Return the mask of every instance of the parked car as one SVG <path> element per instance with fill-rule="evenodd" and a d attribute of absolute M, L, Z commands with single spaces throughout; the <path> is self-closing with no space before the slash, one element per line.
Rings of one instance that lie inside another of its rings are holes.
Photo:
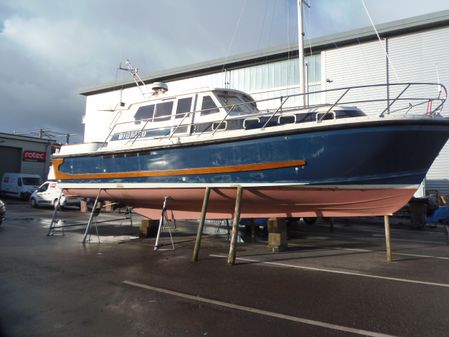
<path fill-rule="evenodd" d="M 61 193 L 61 190 L 58 185 L 58 182 L 54 181 L 47 181 L 31 194 L 30 201 L 32 207 L 36 207 L 44 205 L 51 206 L 55 207 L 58 199 Z M 81 198 L 75 197 L 68 197 L 63 194 L 61 195 L 60 204 L 61 207 L 70 206 L 80 206 Z"/>
<path fill-rule="evenodd" d="M 6 212 L 6 208 L 4 203 L 0 200 L 0 224 L 4 221 Z"/>
<path fill-rule="evenodd" d="M 26 200 L 29 199 L 30 195 L 35 191 L 42 182 L 42 178 L 38 175 L 34 174 L 14 173 L 4 173 L 1 183 L 1 191 L 5 196 L 9 196 L 19 198 Z"/>

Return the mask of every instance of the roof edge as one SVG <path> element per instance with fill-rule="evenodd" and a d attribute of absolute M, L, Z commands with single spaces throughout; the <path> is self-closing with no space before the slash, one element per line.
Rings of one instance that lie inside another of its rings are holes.
<path fill-rule="evenodd" d="M 194 64 L 154 72 L 147 75 L 142 78 L 145 84 L 161 81 L 169 81 L 175 79 L 183 79 L 197 75 L 205 75 L 222 70 L 223 71 L 242 67 L 249 64 L 254 65 L 287 58 L 297 56 L 298 52 L 298 44 L 288 46 L 283 45 L 236 55 L 231 57 L 215 59 Z M 399 35 L 441 27 L 449 26 L 449 10 L 445 10 L 388 22 L 376 26 L 380 36 L 384 38 L 394 37 Z M 368 26 L 353 30 L 312 39 L 304 44 L 308 46 L 305 50 L 306 54 L 310 47 L 316 52 L 322 51 L 330 47 L 340 47 L 356 43 L 377 39 L 377 37 L 371 26 Z M 110 83 L 95 87 L 87 88 L 80 91 L 80 95 L 87 96 L 136 86 L 135 82 L 130 80 L 118 83 Z"/>

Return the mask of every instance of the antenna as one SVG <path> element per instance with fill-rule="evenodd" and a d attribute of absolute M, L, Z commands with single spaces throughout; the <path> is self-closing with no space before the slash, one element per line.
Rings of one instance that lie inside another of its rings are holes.
<path fill-rule="evenodd" d="M 146 94 L 151 94 L 141 77 L 139 76 L 137 67 L 133 67 L 130 62 L 127 58 L 125 62 L 123 67 L 121 62 L 118 69 L 130 72 L 136 85 L 141 93 L 144 98 L 145 94 L 141 87 L 145 88 Z"/>
<path fill-rule="evenodd" d="M 29 135 L 36 136 L 43 139 L 54 140 L 56 141 L 56 138 L 60 138 L 64 137 L 67 145 L 70 141 L 70 137 L 73 136 L 78 135 L 77 133 L 63 132 L 50 129 L 40 128 L 42 129 L 28 131 L 23 133 L 18 133 L 21 135 Z"/>
<path fill-rule="evenodd" d="M 297 8 L 298 42 L 298 49 L 299 75 L 300 99 L 300 106 L 307 106 L 307 98 L 306 94 L 307 90 L 306 83 L 306 69 L 304 57 L 304 38 L 303 15 L 303 4 L 310 8 L 310 5 L 304 0 L 297 0 Z"/>

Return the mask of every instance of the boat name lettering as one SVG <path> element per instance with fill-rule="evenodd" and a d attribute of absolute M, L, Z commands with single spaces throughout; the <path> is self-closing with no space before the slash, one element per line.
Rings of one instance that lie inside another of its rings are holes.
<path fill-rule="evenodd" d="M 147 131 L 145 130 L 141 131 L 139 130 L 136 130 L 132 131 L 120 132 L 113 135 L 112 140 L 125 140 L 135 138 L 139 138 L 146 137 L 146 136 Z"/>

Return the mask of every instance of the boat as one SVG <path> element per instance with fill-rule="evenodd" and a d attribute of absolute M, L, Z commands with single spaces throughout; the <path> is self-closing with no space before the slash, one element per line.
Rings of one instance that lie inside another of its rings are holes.
<path fill-rule="evenodd" d="M 244 92 L 226 88 L 208 88 L 170 94 L 165 84 L 157 83 L 153 96 L 121 108 L 121 119 L 127 121 L 116 123 L 105 141 L 62 146 L 60 152 L 52 157 L 55 174 L 65 194 L 118 202 L 133 207 L 134 211 L 149 218 L 158 219 L 164 199 L 168 197 L 168 208 L 176 219 L 199 219 L 205 188 L 211 188 L 207 217 L 211 219 L 231 218 L 234 211 L 237 187 L 243 187 L 241 218 L 280 217 L 303 217 L 370 216 L 391 214 L 407 203 L 421 183 L 430 167 L 449 137 L 449 119 L 440 115 L 447 95 L 446 89 L 442 84 L 422 83 L 408 83 L 351 87 L 304 94 L 296 94 L 257 102 Z M 363 98 L 362 91 L 385 92 L 386 87 L 397 95 L 388 98 Z M 300 101 L 312 101 L 324 93 L 335 98 L 333 103 L 297 105 Z M 384 106 L 375 117 L 367 105 L 372 103 L 375 109 Z M 274 101 L 281 102 L 277 108 L 268 108 Z M 439 93 L 428 97 L 423 92 Z M 365 106 L 364 110 L 356 107 L 356 103 Z"/>
<path fill-rule="evenodd" d="M 63 146 L 53 157 L 54 173 L 65 195 L 112 201 L 132 207 L 135 212 L 152 219 L 158 219 L 164 205 L 176 219 L 199 219 L 206 189 L 210 189 L 207 219 L 221 219 L 233 217 L 238 189 L 241 193 L 240 218 L 371 216 L 392 214 L 409 201 L 449 137 L 449 119 L 441 115 L 447 95 L 446 87 L 438 83 L 392 83 L 350 87 L 319 91 L 294 93 L 257 101 L 245 92 L 227 88 L 204 88 L 171 93 L 165 83 L 155 83 L 149 95 L 144 92 L 145 84 L 138 75 L 137 69 L 126 63 L 143 98 L 115 109 L 118 117 L 105 141 Z M 300 77 L 300 88 L 305 88 L 304 70 Z M 300 52 L 303 45 L 300 20 Z"/>

